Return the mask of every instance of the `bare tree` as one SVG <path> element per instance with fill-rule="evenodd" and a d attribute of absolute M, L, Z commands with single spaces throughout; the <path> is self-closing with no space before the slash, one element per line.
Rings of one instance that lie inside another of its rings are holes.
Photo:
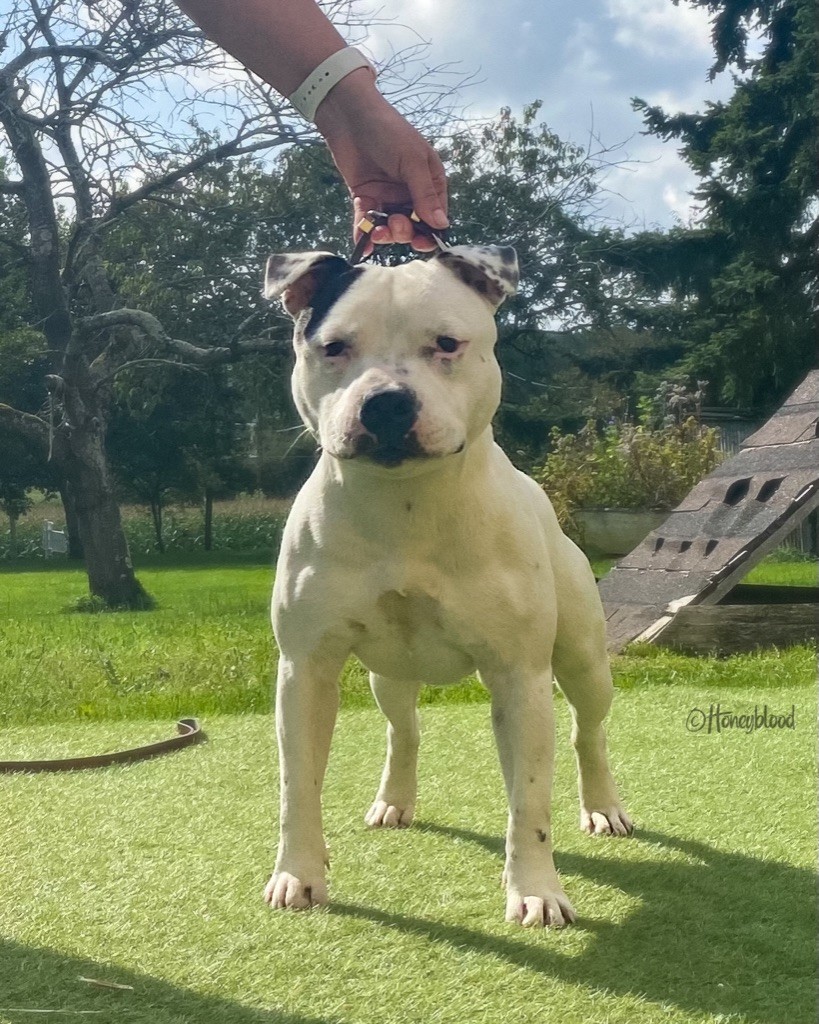
<path fill-rule="evenodd" d="M 66 485 L 61 490 L 81 539 L 91 592 L 112 607 L 140 607 L 148 602 L 131 563 L 103 442 L 113 381 L 120 370 L 161 358 L 181 359 L 204 366 L 235 360 L 247 352 L 280 351 L 283 343 L 270 338 L 241 338 L 222 348 L 204 348 L 168 336 L 161 323 L 145 311 L 126 309 L 105 268 L 106 232 L 135 205 L 185 189 L 205 167 L 224 160 L 313 139 L 311 128 L 292 121 L 283 99 L 202 37 L 170 0 L 15 0 L 0 32 L 0 127 L 0 156 L 7 155 L 12 177 L 0 177 L 0 192 L 23 204 L 28 226 L 28 250 L 20 256 L 28 268 L 32 307 L 47 344 L 52 371 L 46 379 L 48 402 L 38 414 L 0 405 L 0 420 L 48 452 Z M 420 119 L 438 116 L 452 85 L 445 84 L 447 68 L 417 72 L 415 46 L 397 56 L 382 78 L 382 87 L 394 102 L 403 99 Z M 355 0 L 334 0 L 323 6 L 353 40 L 374 22 Z"/>

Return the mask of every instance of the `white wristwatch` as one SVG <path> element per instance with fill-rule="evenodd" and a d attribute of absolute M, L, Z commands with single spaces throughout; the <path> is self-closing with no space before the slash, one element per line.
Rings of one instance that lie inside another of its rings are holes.
<path fill-rule="evenodd" d="M 303 117 L 310 121 L 314 121 L 317 108 L 334 86 L 350 73 L 363 67 L 369 67 L 375 76 L 375 71 L 368 59 L 356 48 L 348 46 L 333 53 L 316 68 L 289 98 L 290 102 Z"/>

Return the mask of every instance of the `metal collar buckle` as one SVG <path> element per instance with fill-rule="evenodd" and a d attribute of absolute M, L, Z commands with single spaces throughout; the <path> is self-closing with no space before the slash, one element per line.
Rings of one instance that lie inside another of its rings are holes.
<path fill-rule="evenodd" d="M 414 210 L 405 207 L 392 210 L 388 212 L 371 210 L 357 222 L 356 229 L 361 233 L 350 258 L 349 262 L 354 265 L 362 261 L 365 249 L 375 228 L 387 224 L 389 216 L 396 213 L 407 215 L 414 222 L 417 233 L 431 237 L 442 251 L 450 248 L 446 240 L 448 232 L 434 229 L 418 217 Z"/>

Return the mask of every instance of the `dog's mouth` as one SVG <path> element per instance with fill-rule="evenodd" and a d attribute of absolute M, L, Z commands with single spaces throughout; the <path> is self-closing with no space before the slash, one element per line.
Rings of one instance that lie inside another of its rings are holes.
<path fill-rule="evenodd" d="M 354 446 L 353 457 L 363 457 L 381 466 L 392 468 L 397 466 L 410 459 L 428 458 L 429 454 L 421 446 L 415 434 L 411 432 L 402 438 L 396 439 L 380 440 L 369 434 L 362 435 L 357 438 Z"/>

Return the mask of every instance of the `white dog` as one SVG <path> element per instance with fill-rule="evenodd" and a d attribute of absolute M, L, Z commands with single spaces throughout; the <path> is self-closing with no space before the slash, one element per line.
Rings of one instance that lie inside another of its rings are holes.
<path fill-rule="evenodd" d="M 331 253 L 277 255 L 267 261 L 265 296 L 281 297 L 295 322 L 293 392 L 300 415 L 321 446 L 321 459 L 294 503 L 284 534 L 273 594 L 273 626 L 280 649 L 276 708 L 281 778 L 281 835 L 276 866 L 264 896 L 273 907 L 303 908 L 328 902 L 320 795 L 338 703 L 338 675 L 351 652 L 367 666 L 375 699 L 388 720 L 386 766 L 366 823 L 373 827 L 406 827 L 414 816 L 419 729 L 416 705 L 420 683 L 453 684 L 475 669 L 491 693 L 493 722 L 509 803 L 505 872 L 507 920 L 558 927 L 575 919 L 553 864 L 550 811 L 554 753 L 553 684 L 555 677 L 572 707 L 583 829 L 594 834 L 628 835 L 632 830 L 607 763 L 603 723 L 612 695 L 601 606 L 588 560 L 560 529 L 550 503 L 538 485 L 515 469 L 493 439 L 491 422 L 500 400 L 501 374 L 493 352 L 496 308 L 517 286 L 517 257 L 512 248 L 455 246 L 433 257 L 394 267 L 354 267 Z"/>

